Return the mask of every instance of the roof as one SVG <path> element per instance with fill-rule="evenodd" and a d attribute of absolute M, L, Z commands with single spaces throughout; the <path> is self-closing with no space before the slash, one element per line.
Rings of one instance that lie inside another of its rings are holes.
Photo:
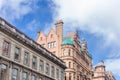
<path fill-rule="evenodd" d="M 61 67 L 65 69 L 67 67 L 64 65 L 64 61 L 59 58 L 51 53 L 51 52 L 46 49 L 36 42 L 20 31 L 15 27 L 10 24 L 2 18 L 0 16 L 0 33 L 2 31 L 3 32 L 11 37 L 11 35 L 14 39 L 15 40 L 16 40 L 22 43 L 22 44 L 26 44 L 26 46 L 30 46 L 30 48 L 37 52 L 39 54 L 50 60 Z"/>
<path fill-rule="evenodd" d="M 69 38 L 66 38 L 62 40 L 62 44 L 69 44 L 73 45 L 74 43 L 74 41 L 73 40 Z"/>

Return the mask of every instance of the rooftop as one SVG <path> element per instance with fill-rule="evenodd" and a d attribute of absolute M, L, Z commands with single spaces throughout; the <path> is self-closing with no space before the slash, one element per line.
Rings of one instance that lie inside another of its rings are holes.
<path fill-rule="evenodd" d="M 74 40 L 73 40 L 69 38 L 65 38 L 62 40 L 62 44 L 69 44 L 73 45 L 74 44 Z"/>
<path fill-rule="evenodd" d="M 3 29 L 6 34 L 7 32 L 7 35 L 10 35 L 15 36 L 16 40 L 18 40 L 23 43 L 25 43 L 25 44 L 30 46 L 30 47 L 34 48 L 35 51 L 38 51 L 38 54 L 45 56 L 46 58 L 52 61 L 56 64 L 60 65 L 61 67 L 66 68 L 66 66 L 65 66 L 63 61 L 49 51 L 43 47 L 33 40 L 26 35 L 20 31 L 15 27 L 10 24 L 2 18 L 0 16 L 0 28 L 1 32 Z"/>

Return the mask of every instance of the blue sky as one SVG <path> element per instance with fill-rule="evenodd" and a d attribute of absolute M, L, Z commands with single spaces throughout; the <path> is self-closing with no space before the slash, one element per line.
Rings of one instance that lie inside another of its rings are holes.
<path fill-rule="evenodd" d="M 43 32 L 47 33 L 51 27 L 54 28 L 54 22 L 57 20 L 62 19 L 64 22 L 64 33 L 70 32 L 71 31 L 75 31 L 76 29 L 80 30 L 80 40 L 82 40 L 82 38 L 85 38 L 88 44 L 88 48 L 93 57 L 93 65 L 95 65 L 102 60 L 104 60 L 106 65 L 107 70 L 108 70 L 112 71 L 115 76 L 117 80 L 120 80 L 120 54 L 120 42 L 119 44 L 120 36 L 120 22 L 119 24 L 120 18 L 120 1 L 116 0 L 68 0 L 0 0 L 0 17 L 2 17 L 15 26 L 21 31 L 23 32 L 30 37 L 35 40 L 37 36 L 37 32 L 40 30 L 45 31 Z"/>

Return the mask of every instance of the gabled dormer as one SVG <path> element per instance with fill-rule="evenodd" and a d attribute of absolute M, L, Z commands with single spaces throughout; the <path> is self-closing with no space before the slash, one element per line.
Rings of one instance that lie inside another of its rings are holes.
<path fill-rule="evenodd" d="M 45 47 L 46 45 L 47 38 L 45 34 L 41 31 L 40 32 L 39 30 L 38 35 L 36 42 L 40 44 Z"/>

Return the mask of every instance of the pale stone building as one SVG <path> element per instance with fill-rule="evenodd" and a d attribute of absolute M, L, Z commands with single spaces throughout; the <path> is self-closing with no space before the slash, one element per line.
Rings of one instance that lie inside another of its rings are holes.
<path fill-rule="evenodd" d="M 0 18 L 0 80 L 64 80 L 65 78 L 64 71 L 66 67 L 63 61 L 54 55 L 46 49 L 37 43 L 33 40 L 28 37 L 23 33 L 21 32 L 13 26 L 4 20 L 5 19 Z"/>
<path fill-rule="evenodd" d="M 94 73 L 93 78 L 93 80 L 115 80 L 115 79 L 111 72 L 106 71 L 105 66 L 103 61 L 100 62 L 100 63 L 95 66 L 93 73 Z"/>
<path fill-rule="evenodd" d="M 47 35 L 45 34 L 43 33 L 45 32 L 40 31 L 38 32 L 38 36 L 36 41 L 44 47 L 55 55 L 62 59 L 66 64 L 67 68 L 65 71 L 66 76 L 66 80 L 92 80 L 92 56 L 89 54 L 86 41 L 83 38 L 82 43 L 80 43 L 79 38 L 79 36 L 77 32 L 72 32 L 68 33 L 68 35 L 67 36 L 63 36 L 63 24 L 62 20 L 60 20 L 55 23 L 56 27 L 55 31 L 54 29 L 50 29 L 50 30 Z"/>

